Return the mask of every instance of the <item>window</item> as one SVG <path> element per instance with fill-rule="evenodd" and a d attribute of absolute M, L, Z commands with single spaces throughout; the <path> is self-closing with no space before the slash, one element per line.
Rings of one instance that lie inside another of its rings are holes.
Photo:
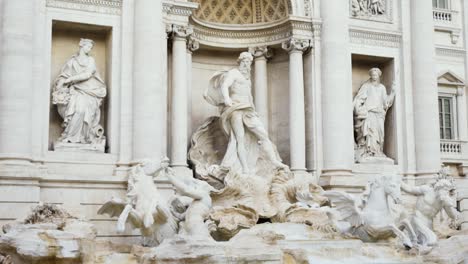
<path fill-rule="evenodd" d="M 435 8 L 442 9 L 449 9 L 449 0 L 432 0 L 433 4 L 434 9 Z"/>
<path fill-rule="evenodd" d="M 439 115 L 440 135 L 441 139 L 454 139 L 454 135 L 453 112 L 453 97 L 439 96 L 438 102 L 439 108 Z"/>

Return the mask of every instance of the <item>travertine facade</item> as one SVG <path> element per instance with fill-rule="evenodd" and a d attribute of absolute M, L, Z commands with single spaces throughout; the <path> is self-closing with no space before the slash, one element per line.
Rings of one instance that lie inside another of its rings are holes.
<path fill-rule="evenodd" d="M 211 164 L 223 159 L 217 146 L 200 144 L 199 138 L 193 138 L 210 117 L 220 115 L 219 107 L 206 103 L 205 92 L 214 74 L 237 67 L 236 61 L 242 51 L 252 53 L 252 72 L 247 79 L 251 86 L 253 109 L 243 115 L 255 114 L 257 124 L 240 123 L 247 130 L 263 126 L 266 134 L 256 140 L 272 143 L 272 156 L 278 154 L 294 175 L 305 184 L 328 190 L 360 193 L 369 181 L 382 174 L 402 176 L 408 190 L 431 182 L 443 163 L 449 167 L 457 192 L 457 210 L 461 212 L 461 228 L 468 228 L 468 131 L 468 111 L 465 80 L 468 76 L 468 3 L 463 0 L 241 0 L 237 1 L 217 0 L 38 0 L 34 1 L 0 0 L 0 225 L 24 218 L 32 206 L 42 202 L 59 204 L 72 214 L 85 217 L 96 227 L 98 240 L 109 239 L 127 244 L 140 243 L 140 231 L 117 233 L 114 229 L 117 219 L 96 213 L 111 196 L 125 198 L 129 174 L 146 159 L 157 160 L 167 156 L 174 174 L 183 178 L 197 174 L 199 159 Z M 100 88 L 100 94 L 86 94 L 88 101 L 69 106 L 71 121 L 75 110 L 92 116 L 94 130 L 76 114 L 74 124 L 99 134 L 99 147 L 90 146 L 90 140 L 64 140 L 74 145 L 57 147 L 56 143 L 66 138 L 67 125 L 57 111 L 55 90 L 64 65 L 71 64 L 76 57 L 76 65 L 88 69 L 88 73 L 69 81 L 66 77 L 58 84 L 72 90 L 81 88 L 73 83 L 93 79 L 91 89 Z M 173 181 L 164 176 L 154 179 L 161 195 L 169 197 L 174 194 Z M 381 109 L 374 110 L 375 95 L 359 92 L 365 88 L 370 89 L 377 87 L 388 97 Z M 380 161 L 359 162 L 358 151 L 381 157 Z M 80 39 L 93 40 L 92 47 L 79 57 Z M 372 84 L 368 73 L 371 68 L 380 68 L 379 84 Z M 191 146 L 213 151 L 202 157 L 192 158 Z M 246 165 L 240 171 L 247 173 L 253 169 Z M 405 200 L 416 200 L 407 194 Z"/>

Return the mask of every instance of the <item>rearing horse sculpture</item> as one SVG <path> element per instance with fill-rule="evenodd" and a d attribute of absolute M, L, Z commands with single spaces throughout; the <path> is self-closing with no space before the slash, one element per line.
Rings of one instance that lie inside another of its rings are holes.
<path fill-rule="evenodd" d="M 341 215 L 341 221 L 337 223 L 338 227 L 342 233 L 349 234 L 356 236 L 365 242 L 372 242 L 397 236 L 406 248 L 412 248 L 413 244 L 410 239 L 401 229 L 405 227 L 410 233 L 415 234 L 408 219 L 401 213 L 392 212 L 391 206 L 392 200 L 396 203 L 401 203 L 401 197 L 400 187 L 401 181 L 398 176 L 392 175 L 386 175 L 378 178 L 370 183 L 367 187 L 363 195 L 362 199 L 358 200 L 351 195 L 343 192 L 335 191 L 327 191 L 323 193 L 334 204 Z"/>

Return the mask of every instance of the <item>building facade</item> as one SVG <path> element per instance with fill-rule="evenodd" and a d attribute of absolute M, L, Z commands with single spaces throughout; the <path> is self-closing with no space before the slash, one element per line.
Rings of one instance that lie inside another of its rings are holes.
<path fill-rule="evenodd" d="M 61 204 L 72 212 L 85 217 L 97 226 L 100 237 L 139 237 L 136 233 L 115 234 L 114 220 L 95 213 L 108 197 L 125 195 L 128 172 L 133 165 L 146 158 L 169 157 L 173 168 L 180 174 L 193 175 L 193 168 L 187 156 L 192 136 L 208 117 L 218 115 L 218 109 L 206 103 L 203 95 L 213 73 L 235 67 L 239 52 L 250 51 L 254 57 L 252 75 L 254 102 L 261 119 L 284 162 L 296 173 L 306 173 L 325 188 L 358 192 L 373 175 L 384 173 L 400 174 L 413 184 L 421 184 L 438 172 L 442 164 L 449 166 L 458 188 L 458 208 L 465 216 L 463 226 L 468 226 L 468 142 L 466 79 L 468 75 L 468 3 L 462 0 L 382 0 L 376 1 L 354 0 L 329 1 L 313 0 L 178 0 L 47 0 L 27 1 L 1 0 L 0 11 L 0 224 L 26 216 L 32 205 L 42 202 Z M 108 93 L 100 102 L 99 124 L 105 141 L 102 151 L 78 147 L 61 149 L 56 143 L 63 135 L 63 122 L 52 96 L 57 79 L 64 71 L 63 65 L 79 50 L 80 38 L 93 40 L 92 58 Z M 362 84 L 369 79 L 369 70 L 376 67 L 382 72 L 380 78 L 389 95 L 394 86 L 395 100 L 386 111 L 382 143 L 385 162 L 356 162 L 356 122 L 353 116 L 353 102 Z M 169 194 L 173 187 L 161 178 L 157 185 Z"/>

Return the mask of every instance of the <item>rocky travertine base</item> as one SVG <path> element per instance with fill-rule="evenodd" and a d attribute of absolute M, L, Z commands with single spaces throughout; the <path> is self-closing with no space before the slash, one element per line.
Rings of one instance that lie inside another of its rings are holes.
<path fill-rule="evenodd" d="M 75 219 L 66 220 L 65 226 L 61 227 L 53 223 L 31 224 L 19 224 L 10 226 L 5 229 L 6 233 L 0 237 L 0 252 L 10 255 L 14 263 L 39 263 L 43 264 L 50 263 L 81 263 L 92 256 L 94 252 L 94 241 L 96 232 L 91 224 Z"/>
<path fill-rule="evenodd" d="M 464 246 L 468 243 L 468 236 L 461 235 L 440 241 L 440 245 L 426 255 L 419 254 L 414 250 L 409 251 L 398 247 L 396 242 L 392 240 L 382 243 L 364 243 L 358 240 L 340 238 L 338 234 L 332 234 L 318 231 L 312 227 L 301 224 L 281 223 L 257 225 L 250 229 L 241 231 L 234 238 L 227 242 L 211 242 L 190 240 L 180 237 L 166 241 L 143 256 L 140 263 L 149 264 L 171 264 L 204 263 L 216 264 L 233 263 L 302 264 L 308 263 L 335 264 L 347 263 L 356 264 L 384 263 L 389 264 L 405 263 L 418 264 L 455 264 L 462 263 L 468 256 L 468 247 Z"/>
<path fill-rule="evenodd" d="M 6 234 L 0 237 L 0 253 L 5 256 L 9 255 L 13 262 L 3 262 L 7 264 L 39 263 L 44 264 L 72 264 L 76 263 L 93 264 L 202 264 L 243 264 L 247 263 L 278 264 L 304 264 L 308 263 L 335 264 L 347 263 L 356 264 L 384 263 L 389 264 L 405 263 L 418 264 L 459 264 L 468 259 L 468 236 L 460 232 L 451 238 L 441 240 L 438 246 L 427 254 L 422 254 L 414 249 L 409 251 L 398 246 L 397 241 L 391 240 L 381 243 L 364 243 L 359 240 L 342 238 L 338 233 L 322 230 L 302 224 L 286 223 L 267 223 L 255 225 L 253 228 L 242 230 L 230 241 L 220 242 L 193 239 L 181 236 L 165 240 L 160 246 L 152 248 L 133 245 L 116 245 L 109 241 L 95 240 L 95 233 L 89 224 L 72 218 L 60 231 L 55 224 L 26 224 L 9 227 Z"/>

